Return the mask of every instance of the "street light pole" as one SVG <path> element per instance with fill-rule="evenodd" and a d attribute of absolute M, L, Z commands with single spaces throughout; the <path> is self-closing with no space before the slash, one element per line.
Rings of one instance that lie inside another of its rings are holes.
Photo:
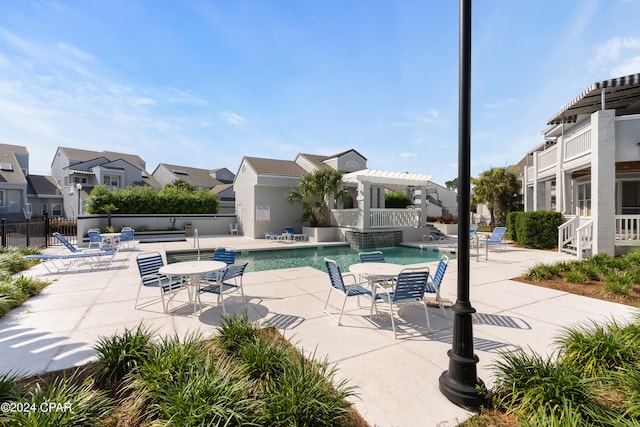
<path fill-rule="evenodd" d="M 452 402 L 464 408 L 477 410 L 485 401 L 484 384 L 477 376 L 476 366 L 479 360 L 473 349 L 473 336 L 472 315 L 475 311 L 470 302 L 469 289 L 470 232 L 470 162 L 471 94 L 471 0 L 460 0 L 460 35 L 459 58 L 460 63 L 459 86 L 459 167 L 458 178 L 459 212 L 458 231 L 459 235 L 457 253 L 458 274 L 457 299 L 453 306 L 454 316 L 452 347 L 448 352 L 449 362 L 449 369 L 441 374 L 439 381 L 440 391 Z"/>
<path fill-rule="evenodd" d="M 78 204 L 77 217 L 79 217 L 81 213 L 81 195 L 80 193 L 83 187 L 81 183 L 77 183 L 76 186 L 78 197 Z"/>

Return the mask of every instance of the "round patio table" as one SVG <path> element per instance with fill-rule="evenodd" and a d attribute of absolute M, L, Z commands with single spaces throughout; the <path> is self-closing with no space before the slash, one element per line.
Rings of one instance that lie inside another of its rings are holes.
<path fill-rule="evenodd" d="M 224 261 L 184 261 L 165 265 L 159 269 L 159 273 L 163 274 L 170 277 L 181 277 L 189 287 L 188 289 L 189 295 L 189 302 L 194 304 L 194 315 L 196 312 L 196 303 L 194 297 L 199 290 L 201 276 L 224 270 L 228 266 Z"/>

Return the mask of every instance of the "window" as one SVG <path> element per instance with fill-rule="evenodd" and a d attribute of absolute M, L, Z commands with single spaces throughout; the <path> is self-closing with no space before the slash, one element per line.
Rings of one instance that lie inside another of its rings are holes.
<path fill-rule="evenodd" d="M 621 181 L 621 215 L 636 215 L 640 214 L 640 181 Z"/>
<path fill-rule="evenodd" d="M 585 183 L 583 184 L 578 184 L 577 188 L 578 192 L 578 204 L 577 202 L 578 214 L 580 216 L 587 217 L 591 216 L 591 183 Z"/>
<path fill-rule="evenodd" d="M 41 208 L 41 213 L 43 216 L 48 214 L 49 210 L 48 209 L 48 204 L 46 203 L 42 203 Z"/>
<path fill-rule="evenodd" d="M 73 178 L 73 182 L 76 183 L 80 183 L 84 184 L 87 183 L 87 178 L 85 177 L 74 176 Z"/>
<path fill-rule="evenodd" d="M 13 213 L 21 211 L 22 205 L 22 191 L 18 190 L 6 190 L 6 200 L 8 211 Z"/>
<path fill-rule="evenodd" d="M 0 208 L 4 208 L 5 206 L 5 192 L 4 190 L 0 190 Z"/>
<path fill-rule="evenodd" d="M 52 216 L 57 217 L 63 216 L 62 215 L 62 204 L 58 203 L 54 203 L 53 205 L 52 203 Z"/>
<path fill-rule="evenodd" d="M 107 175 L 105 175 L 103 179 L 103 184 L 108 186 L 115 187 L 119 187 L 119 176 Z"/>

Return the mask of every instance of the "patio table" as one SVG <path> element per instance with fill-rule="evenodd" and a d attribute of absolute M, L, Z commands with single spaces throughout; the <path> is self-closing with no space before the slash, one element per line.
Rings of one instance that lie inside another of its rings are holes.
<path fill-rule="evenodd" d="M 196 304 L 194 296 L 198 293 L 201 276 L 224 270 L 227 266 L 226 262 L 218 261 L 210 261 L 185 261 L 173 263 L 165 265 L 159 269 L 159 273 L 163 274 L 169 277 L 179 277 L 183 279 L 188 286 L 189 302 L 194 305 L 194 315 L 196 312 Z"/>

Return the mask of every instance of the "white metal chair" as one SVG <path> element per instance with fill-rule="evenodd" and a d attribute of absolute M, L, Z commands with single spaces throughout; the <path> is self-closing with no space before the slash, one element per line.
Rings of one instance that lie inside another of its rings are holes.
<path fill-rule="evenodd" d="M 372 293 L 361 285 L 364 283 L 358 283 L 354 274 L 348 273 L 343 275 L 341 272 L 339 267 L 335 260 L 325 258 L 324 261 L 329 277 L 331 286 L 324 308 L 323 312 L 335 320 L 337 320 L 337 324 L 341 326 L 341 320 L 346 302 L 349 297 L 357 296 L 359 305 L 359 296 L 364 295 L 371 297 Z M 335 318 L 327 309 L 330 297 L 333 290 L 335 290 L 345 296 L 344 297 L 338 319 Z M 352 278 L 354 283 L 350 285 L 345 284 L 344 279 L 347 277 Z"/>
<path fill-rule="evenodd" d="M 230 223 L 229 225 L 230 231 L 230 235 L 232 236 L 235 234 L 237 236 L 239 235 L 238 230 L 238 224 L 236 223 Z"/>

